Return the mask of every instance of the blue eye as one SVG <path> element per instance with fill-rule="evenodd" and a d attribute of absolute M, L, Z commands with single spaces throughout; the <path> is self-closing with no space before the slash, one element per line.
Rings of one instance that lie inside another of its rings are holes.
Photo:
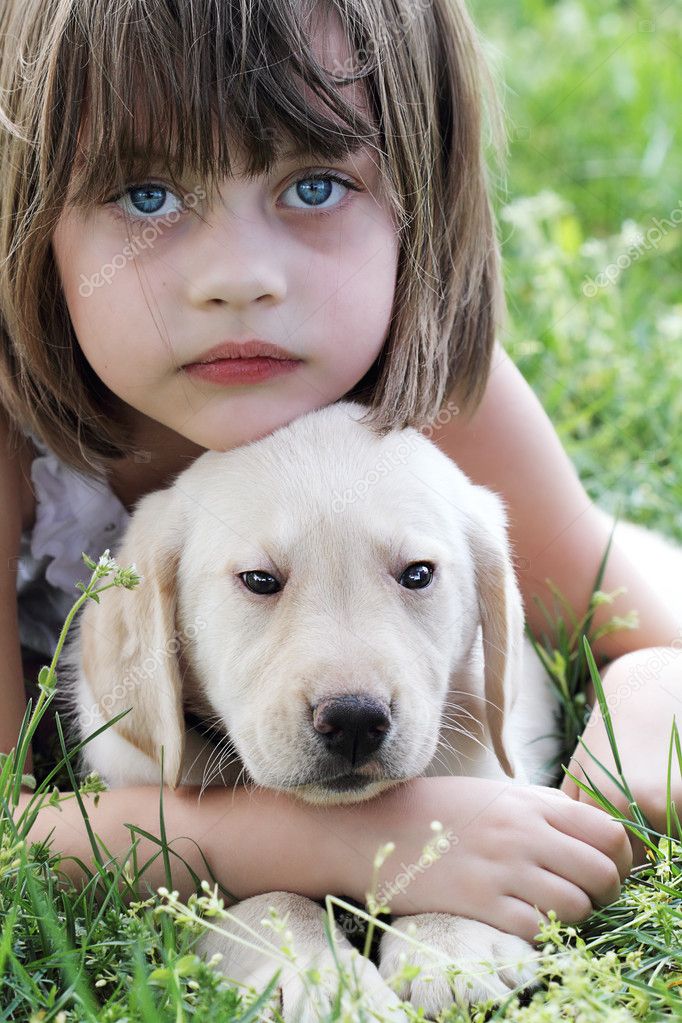
<path fill-rule="evenodd" d="M 285 190 L 285 194 L 295 188 L 297 198 L 303 201 L 305 205 L 292 208 L 309 210 L 322 207 L 333 191 L 333 184 L 338 184 L 347 190 L 362 191 L 357 185 L 335 174 L 320 173 L 322 174 L 311 174 L 306 177 L 300 178 L 294 182 Z M 343 202 L 344 195 L 330 207 L 326 206 L 321 212 L 330 212 Z M 307 205 L 310 201 L 313 205 Z"/>
<path fill-rule="evenodd" d="M 156 214 L 167 215 L 172 212 L 176 213 L 181 211 L 182 203 L 177 199 L 180 209 L 174 209 L 166 206 L 167 200 L 174 194 L 160 184 L 144 183 L 127 189 L 114 203 L 120 203 L 124 200 L 128 200 L 129 208 L 119 207 L 121 211 L 134 219 L 152 219 L 148 215 Z"/>
<path fill-rule="evenodd" d="M 173 214 L 173 220 L 184 210 L 183 202 L 169 189 L 160 183 L 144 182 L 129 187 L 120 195 L 109 200 L 106 205 L 110 205 L 114 213 L 134 221 L 154 221 Z M 283 191 L 285 195 L 293 190 L 301 205 L 289 205 L 288 208 L 311 211 L 319 210 L 320 214 L 330 213 L 344 204 L 345 193 L 332 204 L 328 202 L 336 184 L 347 190 L 359 192 L 364 190 L 352 182 L 336 174 L 322 173 L 309 173 L 297 179 Z"/>

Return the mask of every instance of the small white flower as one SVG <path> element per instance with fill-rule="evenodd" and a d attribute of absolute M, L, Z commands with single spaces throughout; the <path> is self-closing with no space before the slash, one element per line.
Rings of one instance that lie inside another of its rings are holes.
<path fill-rule="evenodd" d="M 375 869 L 379 869 L 383 864 L 387 858 L 395 849 L 395 842 L 389 841 L 378 850 L 375 856 L 373 865 Z"/>

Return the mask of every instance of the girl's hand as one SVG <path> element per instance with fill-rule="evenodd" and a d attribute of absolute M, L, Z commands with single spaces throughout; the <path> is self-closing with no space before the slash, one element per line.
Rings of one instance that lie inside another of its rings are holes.
<path fill-rule="evenodd" d="M 539 930 L 538 916 L 553 908 L 561 921 L 573 923 L 587 918 L 595 907 L 615 901 L 632 864 L 632 853 L 626 830 L 600 809 L 576 801 L 558 790 L 536 785 L 522 786 L 502 781 L 462 777 L 418 778 L 356 807 L 334 807 L 338 825 L 342 826 L 342 812 L 348 813 L 349 841 L 371 861 L 378 847 L 391 839 L 397 847 L 380 869 L 377 896 L 385 895 L 392 914 L 402 916 L 428 912 L 443 912 L 470 917 L 533 942 Z M 339 849 L 347 876 L 350 865 L 354 875 L 349 895 L 364 899 L 368 886 L 368 862 L 350 854 L 348 847 Z M 430 827 L 431 820 L 439 820 L 444 827 L 439 840 Z M 436 855 L 421 855 L 429 839 Z"/>

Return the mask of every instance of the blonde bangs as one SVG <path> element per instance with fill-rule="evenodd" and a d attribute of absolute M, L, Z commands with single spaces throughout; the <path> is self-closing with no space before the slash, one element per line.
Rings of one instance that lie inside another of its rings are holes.
<path fill-rule="evenodd" d="M 94 3 L 87 12 L 88 23 L 78 25 L 78 39 L 63 39 L 63 60 L 73 69 L 75 52 L 91 53 L 90 65 L 98 69 L 97 76 L 84 72 L 81 87 L 87 117 L 74 110 L 66 131 L 74 137 L 79 132 L 79 151 L 86 157 L 77 162 L 74 202 L 101 202 L 107 194 L 159 162 L 180 179 L 190 174 L 211 190 L 234 173 L 235 155 L 244 163 L 246 176 L 268 175 L 287 152 L 308 150 L 329 161 L 341 160 L 363 142 L 381 141 L 376 128 L 344 99 L 343 89 L 354 80 L 352 75 L 337 79 L 317 61 L 301 23 L 309 23 L 314 13 L 298 2 L 241 6 L 210 0 L 153 4 L 146 0 L 129 0 L 113 18 L 108 3 Z M 307 104 L 301 90 L 302 81 L 335 116 L 328 117 Z"/>

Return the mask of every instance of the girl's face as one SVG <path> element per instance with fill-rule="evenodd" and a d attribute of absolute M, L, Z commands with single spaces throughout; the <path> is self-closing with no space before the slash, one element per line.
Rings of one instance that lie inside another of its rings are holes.
<path fill-rule="evenodd" d="M 379 354 L 389 329 L 398 260 L 398 236 L 389 207 L 381 192 L 376 155 L 368 148 L 334 164 L 318 164 L 312 156 L 291 156 L 268 175 L 249 180 L 240 173 L 222 182 L 218 198 L 209 206 L 199 186 L 184 199 L 164 184 L 163 173 L 131 184 L 124 195 L 87 212 L 67 206 L 53 235 L 53 251 L 74 329 L 85 358 L 102 381 L 122 401 L 137 442 L 143 444 L 153 419 L 202 447 L 223 451 L 263 436 L 304 413 L 339 399 L 362 378 Z M 205 358 L 208 350 L 225 341 L 241 342 L 255 338 L 284 348 L 300 361 L 292 371 L 252 382 L 226 384 L 196 377 L 184 367 Z M 317 52 L 326 67 L 347 66 L 349 54 L 341 32 L 330 32 L 315 36 Z M 134 219 L 129 228 L 122 211 Z M 309 103 L 320 103 L 311 93 Z"/>

